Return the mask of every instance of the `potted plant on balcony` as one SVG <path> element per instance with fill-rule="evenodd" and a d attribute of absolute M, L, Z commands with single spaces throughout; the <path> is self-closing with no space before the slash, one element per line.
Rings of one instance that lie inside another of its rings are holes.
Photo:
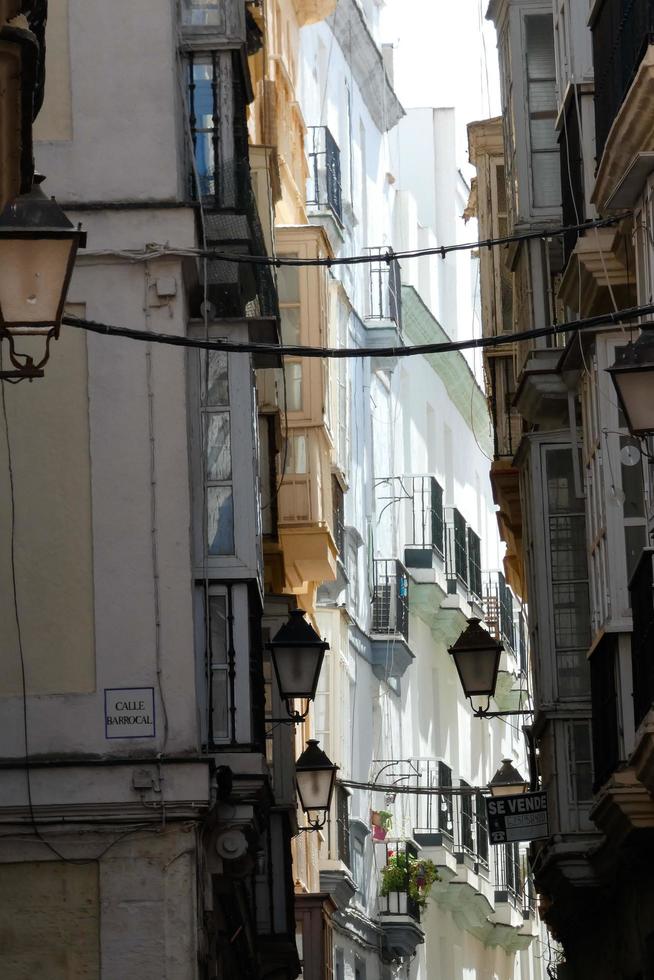
<path fill-rule="evenodd" d="M 407 911 L 399 896 L 403 895 L 415 902 L 420 910 L 424 910 L 434 882 L 440 880 L 435 864 L 430 860 L 413 858 L 404 852 L 390 854 L 386 865 L 381 872 L 381 881 L 380 896 L 388 899 L 391 894 L 398 896 L 394 903 L 398 912 Z M 389 900 L 388 905 L 391 912 Z"/>
<path fill-rule="evenodd" d="M 371 813 L 371 820 L 373 840 L 379 841 L 383 841 L 392 827 L 393 820 L 392 815 L 389 811 L 373 811 Z"/>

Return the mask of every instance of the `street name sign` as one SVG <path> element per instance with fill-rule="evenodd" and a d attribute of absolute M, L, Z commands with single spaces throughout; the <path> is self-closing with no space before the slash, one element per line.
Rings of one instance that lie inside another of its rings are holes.
<path fill-rule="evenodd" d="M 146 688 L 125 688 L 105 689 L 105 738 L 109 739 L 118 738 L 150 738 L 155 736 L 155 716 L 154 691 L 152 687 Z"/>
<path fill-rule="evenodd" d="M 529 841 L 549 836 L 548 826 L 547 795 L 545 791 L 540 791 L 501 797 L 492 796 L 485 799 L 490 842 L 495 845 L 519 841 Z"/>

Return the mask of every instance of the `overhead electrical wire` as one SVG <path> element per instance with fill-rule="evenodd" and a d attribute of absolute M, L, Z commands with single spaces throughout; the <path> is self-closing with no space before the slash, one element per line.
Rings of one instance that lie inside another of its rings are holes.
<path fill-rule="evenodd" d="M 138 341 L 188 348 L 222 351 L 230 353 L 266 354 L 313 358 L 405 357 L 429 354 L 448 353 L 476 348 L 492 348 L 505 346 L 520 341 L 575 332 L 636 319 L 640 317 L 654 314 L 654 303 L 638 306 L 579 319 L 511 333 L 454 341 L 438 342 L 408 346 L 341 348 L 214 340 L 203 340 L 186 336 L 163 334 L 117 326 L 67 315 L 62 318 L 62 324 L 102 335 L 121 337 Z"/>
<path fill-rule="evenodd" d="M 253 255 L 249 253 L 207 248 L 178 248 L 165 244 L 150 243 L 144 250 L 117 249 L 107 249 L 88 252 L 79 257 L 85 262 L 96 258 L 115 257 L 134 262 L 161 257 L 193 257 L 238 264 L 270 266 L 278 268 L 283 266 L 300 267 L 327 267 L 362 264 L 371 264 L 431 256 L 439 256 L 444 259 L 449 253 L 497 247 L 533 240 L 548 240 L 575 231 L 580 232 L 619 224 L 624 219 L 632 216 L 632 211 L 624 211 L 619 214 L 568 225 L 563 225 L 552 228 L 541 228 L 528 232 L 468 242 L 410 250 L 395 251 L 390 246 L 382 252 L 333 257 L 307 258 L 277 255 Z"/>

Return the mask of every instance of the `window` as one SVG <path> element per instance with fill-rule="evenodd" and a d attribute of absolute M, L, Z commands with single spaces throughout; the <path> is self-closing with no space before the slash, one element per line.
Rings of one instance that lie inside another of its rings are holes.
<path fill-rule="evenodd" d="M 247 132 L 243 108 L 245 97 L 242 80 L 234 73 L 230 52 L 214 50 L 208 53 L 188 52 L 187 58 L 188 123 L 193 147 L 194 164 L 189 173 L 191 195 L 203 199 L 208 206 L 220 209 L 243 207 L 251 193 L 250 174 L 247 151 Z M 209 228 L 209 238 L 218 233 L 218 227 Z M 236 230 L 232 221 L 229 238 L 233 236 Z"/>
<path fill-rule="evenodd" d="M 590 615 L 586 551 L 584 501 L 576 495 L 573 467 L 573 450 L 568 446 L 546 450 L 546 533 L 550 565 L 553 641 L 556 657 L 557 690 L 560 698 L 584 697 L 588 694 L 589 674 L 586 653 L 590 643 Z"/>
<path fill-rule="evenodd" d="M 444 552 L 444 528 L 443 505 L 443 492 L 442 488 L 434 478 L 430 478 L 430 500 L 431 522 L 431 538 L 432 544 L 442 556 Z"/>
<path fill-rule="evenodd" d="M 207 596 L 208 610 L 208 619 L 206 631 L 207 648 L 206 655 L 206 664 L 209 687 L 209 701 L 208 706 L 210 743 L 216 744 L 229 738 L 230 681 L 229 677 L 230 663 L 227 622 L 228 618 L 228 596 L 226 590 L 211 586 Z"/>
<path fill-rule="evenodd" d="M 453 511 L 453 534 L 454 556 L 454 569 L 458 578 L 460 578 L 467 586 L 468 578 L 467 545 L 466 528 L 466 524 L 465 520 L 459 511 L 455 509 Z"/>
<path fill-rule="evenodd" d="M 224 0 L 183 0 L 182 7 L 182 23 L 186 26 L 207 26 L 220 25 L 224 19 L 224 15 L 221 10 Z"/>
<path fill-rule="evenodd" d="M 438 819 L 438 827 L 441 832 L 452 838 L 453 834 L 453 801 L 451 793 L 445 792 L 438 797 L 439 802 Z M 452 769 L 445 763 L 438 761 L 438 784 L 439 788 L 452 788 Z"/>
<path fill-rule="evenodd" d="M 474 805 L 472 793 L 462 794 L 460 798 L 461 812 L 461 846 L 470 853 L 474 853 Z M 470 789 L 469 784 L 463 780 L 459 780 L 461 788 Z"/>
<path fill-rule="evenodd" d="M 341 948 L 337 947 L 334 954 L 334 980 L 345 980 L 344 959 L 344 953 Z"/>
<path fill-rule="evenodd" d="M 526 65 L 527 69 L 527 96 L 531 153 L 532 198 L 534 208 L 560 206 L 561 201 L 560 180 L 560 158 L 555 127 L 556 111 L 556 80 L 552 18 L 550 14 L 525 16 Z"/>
<path fill-rule="evenodd" d="M 589 721 L 572 721 L 567 723 L 568 745 L 568 759 L 569 799 L 572 804 L 587 804 L 592 802 L 593 796 L 592 786 L 593 782 L 593 766 L 591 744 L 591 726 Z"/>
<path fill-rule="evenodd" d="M 468 559 L 469 563 L 469 584 L 470 590 L 475 596 L 480 597 L 482 592 L 481 557 L 480 550 L 480 539 L 476 533 L 468 526 L 467 531 Z"/>
<path fill-rule="evenodd" d="M 202 434 L 206 508 L 206 548 L 209 556 L 234 555 L 234 527 L 231 440 L 231 425 L 229 395 L 228 357 L 222 352 L 210 351 L 203 357 L 201 387 Z"/>

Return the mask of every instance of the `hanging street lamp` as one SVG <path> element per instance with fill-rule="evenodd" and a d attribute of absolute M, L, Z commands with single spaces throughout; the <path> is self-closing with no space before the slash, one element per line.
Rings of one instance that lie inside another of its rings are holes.
<path fill-rule="evenodd" d="M 501 765 L 490 781 L 488 787 L 492 796 L 506 796 L 521 795 L 528 792 L 529 788 L 529 784 L 521 775 L 512 763 L 510 759 L 503 759 Z"/>
<path fill-rule="evenodd" d="M 486 708 L 473 708 L 474 715 L 480 718 L 530 714 L 533 712 L 524 710 L 504 711 L 489 711 L 490 699 L 495 693 L 501 655 L 504 648 L 502 643 L 496 640 L 487 630 L 482 627 L 480 619 L 472 617 L 468 619 L 467 627 L 452 646 L 447 649 L 453 659 L 465 696 L 472 702 L 473 696 L 484 696 L 488 699 Z"/>
<path fill-rule="evenodd" d="M 325 824 L 330 807 L 337 773 L 339 767 L 332 763 L 315 739 L 309 739 L 305 749 L 296 762 L 296 781 L 299 800 L 304 812 L 317 814 L 314 818 L 308 817 L 311 830 L 321 829 Z"/>
<path fill-rule="evenodd" d="M 291 610 L 289 621 L 281 627 L 275 636 L 268 644 L 281 698 L 285 701 L 289 718 L 292 722 L 299 723 L 308 715 L 310 701 L 314 701 L 325 651 L 329 649 L 329 644 L 322 639 L 306 619 L 301 609 Z M 291 707 L 291 702 L 295 699 L 307 701 L 305 711 L 299 712 Z"/>
<path fill-rule="evenodd" d="M 12 367 L 0 371 L 0 379 L 17 380 L 43 377 L 43 367 L 48 360 L 50 340 L 58 338 L 63 310 L 78 248 L 86 245 L 86 233 L 73 226 L 55 200 L 46 196 L 39 186 L 44 177 L 36 176 L 31 191 L 11 201 L 0 215 L 0 341 L 7 340 L 9 357 Z M 16 339 L 27 336 L 42 338 L 45 342 L 44 350 L 36 359 L 32 354 L 16 351 Z"/>
<path fill-rule="evenodd" d="M 618 398 L 629 428 L 633 435 L 644 436 L 654 433 L 654 324 L 643 324 L 641 334 L 635 342 L 630 342 L 617 353 L 615 362 L 608 370 L 616 390 Z"/>

